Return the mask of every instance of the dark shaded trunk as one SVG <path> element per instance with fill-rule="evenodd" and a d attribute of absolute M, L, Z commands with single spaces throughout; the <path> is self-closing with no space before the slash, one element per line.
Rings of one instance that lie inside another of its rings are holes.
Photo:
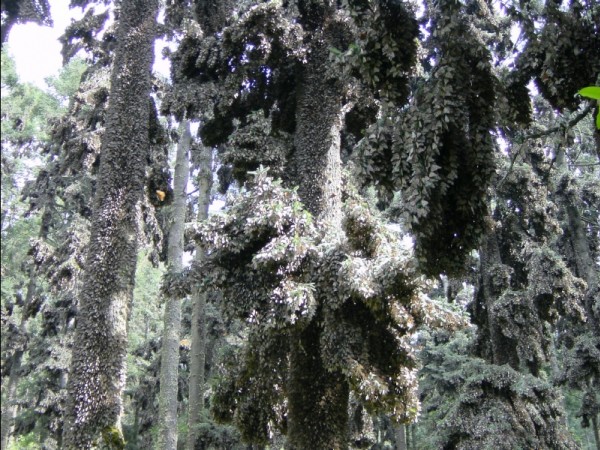
<path fill-rule="evenodd" d="M 298 450 L 311 448 L 334 449 L 347 449 L 348 431 L 348 414 L 347 410 L 349 391 L 348 384 L 342 374 L 338 372 L 331 372 L 326 369 L 320 355 L 320 339 L 321 331 L 317 316 L 308 327 L 293 335 L 290 359 L 290 386 L 288 391 L 289 411 L 288 438 L 289 448 Z"/>
<path fill-rule="evenodd" d="M 300 82 L 297 98 L 295 145 L 296 180 L 300 197 L 307 208 L 326 232 L 339 230 L 341 218 L 341 165 L 340 152 L 341 104 L 342 94 L 339 82 L 328 78 L 327 70 L 330 45 L 334 37 L 326 31 L 321 35 L 317 34 L 314 39 L 310 60 L 306 66 Z M 288 398 L 289 402 L 288 442 L 291 449 L 323 448 L 332 449 L 347 449 L 348 431 L 348 404 L 349 386 L 342 372 L 328 370 L 320 354 L 323 310 L 319 307 L 309 326 L 292 334 Z"/>
<path fill-rule="evenodd" d="M 592 424 L 595 441 L 597 450 L 600 450 L 600 435 L 598 425 L 598 419 L 597 415 L 596 415 L 592 417 Z"/>
<path fill-rule="evenodd" d="M 122 413 L 122 393 L 126 377 L 127 323 L 133 293 L 137 254 L 138 227 L 149 143 L 150 80 L 158 7 L 158 0 L 124 0 L 121 5 L 116 41 L 115 59 L 111 79 L 111 90 L 102 145 L 101 161 L 91 223 L 91 235 L 79 304 L 68 390 L 64 443 L 66 449 L 89 449 L 102 432 L 104 439 L 123 443 L 119 420 Z"/>
<path fill-rule="evenodd" d="M 494 311 L 494 304 L 502 294 L 504 290 L 508 288 L 510 281 L 510 268 L 502 263 L 497 234 L 494 230 L 487 232 L 483 239 L 480 251 L 480 278 L 473 309 L 473 322 L 478 325 L 477 355 L 493 364 L 499 365 L 508 364 L 515 370 L 519 370 L 519 358 L 516 347 L 517 343 L 506 337 L 497 323 Z"/>

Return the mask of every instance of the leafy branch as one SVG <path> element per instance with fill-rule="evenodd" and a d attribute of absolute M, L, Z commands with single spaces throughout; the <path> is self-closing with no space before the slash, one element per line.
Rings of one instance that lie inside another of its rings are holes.
<path fill-rule="evenodd" d="M 600 108 L 600 87 L 596 86 L 588 86 L 578 91 L 578 94 L 584 97 L 592 99 L 597 101 Z M 596 117 L 596 128 L 600 131 L 600 109 Z"/>

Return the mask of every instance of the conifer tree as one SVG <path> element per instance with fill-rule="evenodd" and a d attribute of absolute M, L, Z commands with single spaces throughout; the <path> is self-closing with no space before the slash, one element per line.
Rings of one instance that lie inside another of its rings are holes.
<path fill-rule="evenodd" d="M 97 187 L 94 201 L 90 241 L 74 340 L 79 344 L 74 348 L 68 389 L 69 393 L 64 443 L 65 448 L 90 448 L 102 432 L 104 441 L 123 442 L 120 426 L 122 407 L 121 396 L 125 380 L 125 356 L 127 340 L 127 324 L 137 257 L 138 214 L 144 191 L 144 179 L 149 147 L 150 111 L 150 78 L 158 2 L 130 0 L 122 2 L 116 36 L 115 59 L 112 70 L 109 100 Z"/>
<path fill-rule="evenodd" d="M 161 354 L 160 396 L 159 421 L 159 436 L 156 445 L 157 449 L 173 450 L 177 449 L 178 431 L 177 423 L 178 409 L 178 376 L 181 318 L 181 298 L 170 298 L 165 301 L 164 324 Z M 168 231 L 167 256 L 168 269 L 175 274 L 180 273 L 183 268 L 183 255 L 185 218 L 187 207 L 187 185 L 189 173 L 189 152 L 191 144 L 190 122 L 182 121 L 179 128 L 179 139 L 175 161 L 173 200 L 172 208 L 169 220 L 170 226 Z M 157 195 L 161 196 L 161 201 L 165 200 L 166 193 L 158 190 Z"/>

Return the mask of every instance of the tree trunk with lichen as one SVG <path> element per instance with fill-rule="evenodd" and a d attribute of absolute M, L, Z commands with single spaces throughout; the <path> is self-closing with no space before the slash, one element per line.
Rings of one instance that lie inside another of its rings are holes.
<path fill-rule="evenodd" d="M 202 412 L 204 408 L 204 390 L 206 350 L 206 301 L 207 293 L 203 290 L 197 290 L 192 293 L 191 349 L 190 355 L 189 396 L 187 450 L 194 450 L 198 436 L 198 428 L 202 419 Z M 200 170 L 198 176 L 198 208 L 197 221 L 205 221 L 208 216 L 208 208 L 210 203 L 212 183 L 212 148 L 202 146 L 200 161 Z M 205 256 L 204 249 L 199 246 L 196 250 L 195 258 L 198 263 L 202 262 Z"/>
<path fill-rule="evenodd" d="M 153 59 L 153 45 L 156 32 L 157 0 L 124 0 L 121 4 L 116 40 L 115 60 L 112 71 L 110 97 L 102 146 L 101 159 L 91 225 L 91 235 L 80 297 L 69 382 L 64 440 L 64 449 L 91 449 L 101 434 L 105 442 L 110 441 L 114 448 L 123 448 L 124 444 L 121 431 L 122 393 L 125 384 L 127 343 L 127 324 L 133 293 L 137 254 L 139 207 L 143 197 L 145 172 L 149 146 L 150 76 Z"/>
<path fill-rule="evenodd" d="M 560 189 L 559 196 L 566 219 L 565 234 L 572 249 L 574 268 L 577 276 L 585 280 L 587 284 L 587 292 L 583 302 L 587 318 L 585 325 L 586 331 L 590 336 L 600 336 L 600 318 L 595 310 L 598 297 L 600 293 L 600 274 L 596 267 L 589 243 L 585 224 L 580 211 L 585 209 L 585 205 L 579 203 L 581 199 Z M 557 151 L 556 160 L 557 167 L 564 177 L 569 177 L 565 149 L 560 146 Z M 598 413 L 591 413 L 591 425 L 597 449 L 600 450 L 600 434 L 598 426 Z M 598 391 L 599 381 L 597 377 L 587 380 L 588 385 L 589 399 L 595 399 L 599 398 L 593 393 Z M 596 129 L 595 135 L 598 150 L 600 147 L 600 134 Z M 593 401 L 590 410 L 597 411 L 597 401 Z"/>
<path fill-rule="evenodd" d="M 327 72 L 329 51 L 328 43 L 330 38 L 326 29 L 321 36 L 315 36 L 310 59 L 304 69 L 297 96 L 296 127 L 294 142 L 295 146 L 296 180 L 300 197 L 307 208 L 327 233 L 339 230 L 341 223 L 341 170 L 340 145 L 342 90 L 339 82 L 329 79 Z M 348 431 L 348 405 L 349 387 L 345 376 L 337 371 L 329 371 L 321 357 L 322 306 L 319 306 L 310 324 L 292 334 L 288 396 L 289 401 L 288 442 L 290 449 L 324 448 L 331 449 L 347 449 Z"/>
<path fill-rule="evenodd" d="M 159 433 L 156 448 L 166 450 L 176 450 L 178 437 L 177 428 L 178 390 L 179 347 L 181 323 L 181 298 L 169 298 L 165 300 L 164 327 L 161 354 L 160 390 L 159 401 Z M 173 273 L 180 273 L 183 269 L 183 254 L 185 221 L 187 197 L 186 193 L 189 173 L 189 151 L 191 144 L 190 126 L 188 121 L 182 121 L 180 125 L 180 138 L 177 149 L 174 174 L 174 195 L 170 219 L 170 226 L 168 242 L 168 257 L 169 271 Z"/>
<path fill-rule="evenodd" d="M 505 290 L 509 287 L 511 269 L 502 263 L 499 246 L 497 230 L 489 230 L 483 238 L 480 250 L 480 270 L 479 283 L 473 308 L 474 314 L 473 320 L 478 326 L 479 338 L 477 342 L 477 355 L 492 364 L 498 365 L 509 364 L 514 370 L 519 370 L 519 358 L 515 342 L 503 334 L 501 325 L 497 323 L 497 319 L 495 315 L 495 304 Z"/>

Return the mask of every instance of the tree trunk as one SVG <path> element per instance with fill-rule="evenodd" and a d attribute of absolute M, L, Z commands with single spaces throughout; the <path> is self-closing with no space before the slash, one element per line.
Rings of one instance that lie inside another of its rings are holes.
<path fill-rule="evenodd" d="M 599 275 L 591 253 L 585 226 L 581 218 L 580 212 L 572 199 L 563 196 L 563 205 L 568 221 L 568 233 L 573 249 L 575 264 L 575 268 L 577 276 L 584 279 L 588 285 L 588 289 L 585 301 L 585 306 L 588 319 L 587 323 L 595 334 L 600 333 L 600 324 L 597 320 L 593 310 L 595 297 L 597 293 L 599 282 Z M 559 147 L 556 158 L 557 168 L 566 173 L 568 170 L 564 148 Z"/>
<path fill-rule="evenodd" d="M 302 74 L 297 97 L 295 144 L 296 180 L 300 197 L 307 208 L 327 233 L 339 230 L 341 219 L 341 172 L 340 143 L 342 91 L 339 83 L 328 78 L 327 71 L 330 45 L 334 38 L 327 29 L 315 36 L 311 51 L 311 57 Z M 288 397 L 289 401 L 288 440 L 291 449 L 323 448 L 332 449 L 345 449 L 348 445 L 348 407 L 349 385 L 341 372 L 328 370 L 321 358 L 320 343 L 322 330 L 323 309 L 320 305 L 310 325 L 292 334 Z"/>
<path fill-rule="evenodd" d="M 600 434 L 598 424 L 598 418 L 595 414 L 592 418 L 592 429 L 594 436 L 596 447 L 597 450 L 600 450 Z"/>
<path fill-rule="evenodd" d="M 591 336 L 597 336 L 600 332 L 600 324 L 594 310 L 594 305 L 599 292 L 599 280 L 600 276 L 598 272 L 591 252 L 585 225 L 581 218 L 579 210 L 575 202 L 567 195 L 562 195 L 562 205 L 567 218 L 568 227 L 567 232 L 573 251 L 575 270 L 577 276 L 584 279 L 588 285 L 584 303 L 587 318 L 585 326 L 589 331 Z M 563 172 L 567 172 L 568 170 L 565 151 L 563 147 L 559 147 L 556 156 L 556 164 L 558 169 Z M 600 439 L 598 425 L 597 416 L 592 416 L 592 426 L 597 450 L 600 450 Z M 597 149 L 600 149 L 600 134 L 597 129 L 595 135 L 596 139 Z M 588 381 L 595 387 L 598 384 L 595 378 Z"/>
<path fill-rule="evenodd" d="M 180 332 L 181 324 L 181 298 L 168 298 L 165 303 L 164 326 L 161 354 L 160 390 L 159 403 L 159 432 L 156 448 L 160 450 L 176 450 L 177 446 L 178 377 Z M 174 176 L 174 196 L 170 220 L 170 226 L 168 242 L 168 256 L 169 272 L 178 273 L 183 270 L 183 257 L 184 235 L 187 195 L 186 191 L 189 173 L 189 151 L 191 144 L 190 122 L 183 120 L 180 125 L 180 139 L 177 149 Z"/>
<path fill-rule="evenodd" d="M 8 382 L 6 389 L 6 397 L 2 405 L 1 438 L 1 450 L 6 450 L 12 433 L 12 428 L 17 412 L 17 389 L 20 373 L 21 364 L 24 351 L 18 349 L 13 356 Z"/>
<path fill-rule="evenodd" d="M 101 431 L 105 440 L 111 440 L 119 446 L 123 444 L 120 422 L 122 411 L 122 393 L 126 377 L 127 323 L 133 293 L 136 264 L 138 227 L 149 143 L 150 74 L 153 60 L 158 0 L 122 0 L 116 39 L 115 61 L 112 71 L 110 97 L 103 140 L 97 190 L 94 201 L 90 240 L 80 299 L 69 382 L 64 441 L 64 449 L 90 449 Z"/>
<path fill-rule="evenodd" d="M 476 292 L 476 297 L 473 308 L 473 322 L 479 327 L 476 354 L 490 363 L 500 366 L 508 363 L 514 370 L 519 370 L 519 358 L 517 350 L 517 343 L 504 335 L 495 315 L 494 306 L 504 291 L 509 285 L 510 269 L 502 263 L 499 247 L 497 232 L 493 230 L 489 230 L 482 239 L 480 251 L 479 285 Z"/>
<path fill-rule="evenodd" d="M 296 333 L 292 341 L 290 359 L 290 376 L 288 394 L 289 409 L 288 422 L 288 440 L 289 448 L 300 450 L 312 448 L 327 449 L 346 449 L 348 437 L 348 404 L 349 388 L 347 382 L 341 373 L 328 371 L 321 358 L 320 351 L 320 341 L 321 331 L 317 316 L 305 329 Z"/>
<path fill-rule="evenodd" d="M 395 446 L 397 450 L 408 450 L 407 442 L 406 429 L 406 425 L 402 424 L 394 424 L 394 431 L 396 444 Z"/>
<path fill-rule="evenodd" d="M 204 388 L 206 349 L 206 291 L 197 290 L 192 295 L 191 349 L 189 387 L 188 434 L 186 446 L 186 450 L 194 450 L 196 441 L 198 437 L 198 426 L 201 421 L 204 404 Z M 210 203 L 212 183 L 212 148 L 202 147 L 201 153 L 200 170 L 198 177 L 198 186 L 199 192 L 197 221 L 204 221 L 208 216 L 208 208 Z M 203 248 L 197 246 L 195 257 L 197 262 L 202 262 L 205 256 Z"/>

